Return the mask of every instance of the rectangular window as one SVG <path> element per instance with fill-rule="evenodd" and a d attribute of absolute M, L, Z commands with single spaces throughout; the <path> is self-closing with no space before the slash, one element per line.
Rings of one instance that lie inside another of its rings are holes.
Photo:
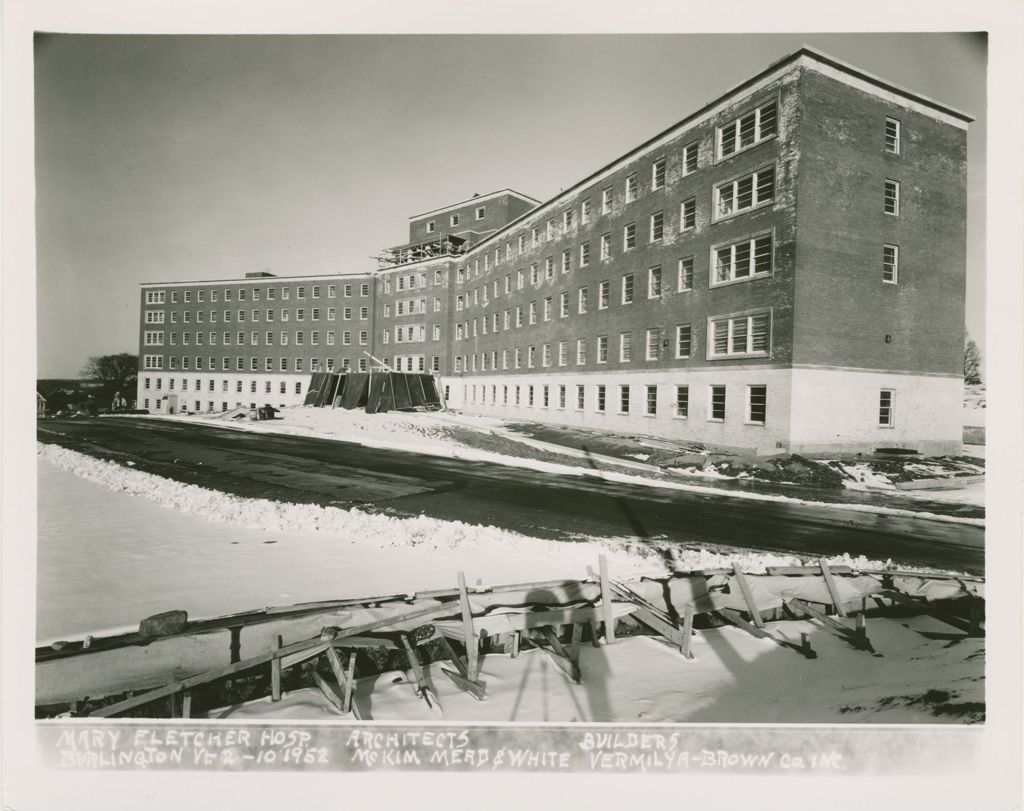
<path fill-rule="evenodd" d="M 894 180 L 886 179 L 884 185 L 884 212 L 891 215 L 898 216 L 900 212 L 900 183 Z"/>
<path fill-rule="evenodd" d="M 550 344 L 544 344 L 542 347 L 542 366 L 546 368 L 551 365 L 551 348 Z"/>
<path fill-rule="evenodd" d="M 582 385 L 576 385 L 576 409 L 581 411 L 584 410 L 585 404 L 585 387 Z"/>
<path fill-rule="evenodd" d="M 716 220 L 749 210 L 774 200 L 775 190 L 775 166 L 769 166 L 729 182 L 716 186 L 714 192 L 714 207 Z"/>
<path fill-rule="evenodd" d="M 649 239 L 651 243 L 656 242 L 661 240 L 664 235 L 664 216 L 663 212 L 656 212 L 650 216 Z"/>
<path fill-rule="evenodd" d="M 898 280 L 899 258 L 899 250 L 898 246 L 886 244 L 883 247 L 883 273 L 882 278 L 884 283 L 896 284 Z"/>
<path fill-rule="evenodd" d="M 558 345 L 558 366 L 566 366 L 568 359 L 568 344 L 564 341 L 560 341 Z"/>
<path fill-rule="evenodd" d="M 536 354 L 536 348 L 537 347 L 533 346 L 528 347 L 527 360 L 527 368 L 534 368 L 535 364 Z"/>
<path fill-rule="evenodd" d="M 590 265 L 590 253 L 589 242 L 585 242 L 580 245 L 579 252 L 579 267 L 585 267 Z"/>
<path fill-rule="evenodd" d="M 690 291 L 693 289 L 693 276 L 694 262 L 693 257 L 688 257 L 678 260 L 677 280 L 678 292 Z"/>
<path fill-rule="evenodd" d="M 656 416 L 657 412 L 657 385 L 647 385 L 645 388 L 645 413 L 649 416 Z"/>
<path fill-rule="evenodd" d="M 574 212 L 571 208 L 563 211 L 563 229 L 568 230 L 572 228 L 574 224 Z"/>
<path fill-rule="evenodd" d="M 602 364 L 607 363 L 608 355 L 608 336 L 599 336 L 597 339 L 597 363 Z"/>
<path fill-rule="evenodd" d="M 691 198 L 682 202 L 680 208 L 680 231 L 694 230 L 695 226 L 695 198 Z"/>
<path fill-rule="evenodd" d="M 568 317 L 570 313 L 570 295 L 567 291 L 560 294 L 560 317 L 563 318 Z"/>
<path fill-rule="evenodd" d="M 596 411 L 600 413 L 604 413 L 606 409 L 606 386 L 602 384 L 596 385 Z"/>
<path fill-rule="evenodd" d="M 698 142 L 693 142 L 683 147 L 681 163 L 683 175 L 687 175 L 697 170 L 698 162 Z"/>
<path fill-rule="evenodd" d="M 676 401 L 675 405 L 676 411 L 676 417 L 684 419 L 688 418 L 688 385 L 676 385 Z"/>
<path fill-rule="evenodd" d="M 590 222 L 592 214 L 592 206 L 590 198 L 581 202 L 581 223 L 586 224 Z"/>
<path fill-rule="evenodd" d="M 600 238 L 600 258 L 603 260 L 608 260 L 611 256 L 611 233 L 605 233 Z"/>
<path fill-rule="evenodd" d="M 529 303 L 529 324 L 533 325 L 537 323 L 537 303 L 538 302 L 534 301 Z"/>
<path fill-rule="evenodd" d="M 739 280 L 763 277 L 772 273 L 773 255 L 771 234 L 766 234 L 728 245 L 712 248 L 714 268 L 714 282 L 712 286 Z"/>
<path fill-rule="evenodd" d="M 660 328 L 648 328 L 646 332 L 645 355 L 645 359 L 649 361 L 655 361 L 659 358 L 660 336 Z"/>
<path fill-rule="evenodd" d="M 752 385 L 747 387 L 747 420 L 748 424 L 764 425 L 766 421 L 766 386 L 762 385 Z"/>
<path fill-rule="evenodd" d="M 770 348 L 770 312 L 763 312 L 749 315 L 709 319 L 709 330 L 708 341 L 709 357 L 720 357 L 750 355 L 768 355 Z"/>
<path fill-rule="evenodd" d="M 723 158 L 750 147 L 776 135 L 776 102 L 772 100 L 737 118 L 717 130 L 718 157 Z"/>
<path fill-rule="evenodd" d="M 657 190 L 665 186 L 666 174 L 666 159 L 662 158 L 652 163 L 651 176 L 651 186 L 652 190 Z"/>
<path fill-rule="evenodd" d="M 619 388 L 619 413 L 624 414 L 628 414 L 630 409 L 630 389 L 629 385 L 621 385 Z"/>
<path fill-rule="evenodd" d="M 628 203 L 635 201 L 638 196 L 638 179 L 636 173 L 632 173 L 626 177 L 625 184 L 625 202 Z"/>
<path fill-rule="evenodd" d="M 571 249 L 566 249 L 562 251 L 561 258 L 561 273 L 568 273 L 571 269 Z"/>
<path fill-rule="evenodd" d="M 578 338 L 576 344 L 576 365 L 586 365 L 586 339 Z"/>
<path fill-rule="evenodd" d="M 636 245 L 636 227 L 634 222 L 624 226 L 623 233 L 623 251 L 628 251 L 634 249 Z"/>
<path fill-rule="evenodd" d="M 146 290 L 146 305 L 159 304 L 164 304 L 166 293 L 162 290 Z M 189 294 L 187 290 L 185 294 L 186 295 L 185 302 L 189 301 Z"/>
<path fill-rule="evenodd" d="M 900 154 L 901 150 L 901 124 L 899 120 L 891 118 L 886 118 L 885 127 L 885 144 L 886 152 L 894 154 Z"/>
<path fill-rule="evenodd" d="M 612 208 L 612 187 L 609 186 L 602 190 L 601 199 L 601 213 L 606 214 L 610 213 Z"/>
<path fill-rule="evenodd" d="M 565 409 L 566 405 L 566 386 L 561 384 L 558 388 L 559 397 L 558 400 L 558 409 Z"/>
<path fill-rule="evenodd" d="M 659 298 L 661 295 L 661 266 L 655 266 L 648 269 L 648 299 Z"/>
<path fill-rule="evenodd" d="M 709 387 L 709 420 L 721 422 L 725 420 L 726 408 L 726 385 L 713 385 Z"/>
<path fill-rule="evenodd" d="M 633 303 L 634 287 L 633 274 L 628 274 L 623 276 L 621 286 L 621 302 L 624 306 Z"/>
<path fill-rule="evenodd" d="M 553 278 L 554 274 L 554 262 L 553 257 L 548 256 L 545 260 L 545 278 L 549 279 Z"/>
<path fill-rule="evenodd" d="M 880 391 L 878 423 L 880 427 L 894 427 L 894 391 L 883 389 Z"/>
<path fill-rule="evenodd" d="M 631 362 L 631 333 L 620 333 L 620 362 Z"/>
<path fill-rule="evenodd" d="M 601 310 L 607 309 L 609 305 L 610 295 L 610 281 L 606 280 L 599 283 L 599 294 L 598 309 Z"/>
<path fill-rule="evenodd" d="M 676 326 L 676 358 L 681 359 L 690 358 L 692 349 L 692 334 L 691 325 L 686 324 Z"/>
<path fill-rule="evenodd" d="M 586 314 L 588 310 L 588 287 L 581 287 L 578 291 L 578 314 Z"/>

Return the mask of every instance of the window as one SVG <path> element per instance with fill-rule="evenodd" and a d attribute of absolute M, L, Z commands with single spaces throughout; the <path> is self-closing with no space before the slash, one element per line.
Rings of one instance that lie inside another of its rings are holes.
<path fill-rule="evenodd" d="M 602 384 L 596 385 L 596 412 L 603 413 L 606 409 L 606 386 Z"/>
<path fill-rule="evenodd" d="M 709 328 L 708 343 L 709 357 L 718 357 L 752 355 L 768 355 L 770 347 L 770 312 L 761 312 L 756 314 L 709 319 Z"/>
<path fill-rule="evenodd" d="M 366 320 L 368 317 L 368 307 L 361 307 L 359 316 L 360 320 Z"/>
<path fill-rule="evenodd" d="M 612 208 L 612 187 L 609 186 L 602 190 L 601 199 L 601 213 L 606 214 L 610 213 Z"/>
<path fill-rule="evenodd" d="M 886 152 L 899 155 L 901 151 L 901 124 L 899 120 L 891 118 L 886 118 L 885 127 L 885 144 Z"/>
<path fill-rule="evenodd" d="M 145 311 L 145 324 L 161 324 L 165 323 L 165 311 Z"/>
<path fill-rule="evenodd" d="M 776 102 L 772 100 L 719 128 L 717 132 L 718 156 L 723 158 L 745 149 L 775 135 L 776 131 Z"/>
<path fill-rule="evenodd" d="M 621 385 L 619 388 L 619 413 L 624 414 L 628 414 L 630 409 L 630 387 L 627 385 Z"/>
<path fill-rule="evenodd" d="M 296 291 L 296 295 L 297 299 L 305 299 L 305 286 L 298 286 Z M 239 290 L 239 297 L 241 301 L 244 297 L 244 291 Z"/>
<path fill-rule="evenodd" d="M 581 202 L 581 214 L 580 218 L 582 224 L 586 224 L 590 222 L 592 214 L 592 206 L 591 201 L 589 198 Z"/>
<path fill-rule="evenodd" d="M 290 287 L 283 287 L 281 291 L 282 295 L 282 299 L 286 300 L 290 298 Z M 230 300 L 230 291 L 225 291 L 225 301 Z"/>
<path fill-rule="evenodd" d="M 883 272 L 882 276 L 883 282 L 887 283 L 896 284 L 898 280 L 899 252 L 898 246 L 886 244 L 883 247 Z"/>
<path fill-rule="evenodd" d="M 583 314 L 587 313 L 588 307 L 588 287 L 581 287 L 578 291 L 578 314 Z"/>
<path fill-rule="evenodd" d="M 660 266 L 649 267 L 648 276 L 648 299 L 659 298 L 661 295 L 661 270 Z"/>
<path fill-rule="evenodd" d="M 550 344 L 544 344 L 542 347 L 542 367 L 549 367 L 551 364 L 551 348 Z"/>
<path fill-rule="evenodd" d="M 570 313 L 570 294 L 567 292 L 562 292 L 560 296 L 560 317 L 563 318 L 568 317 Z"/>
<path fill-rule="evenodd" d="M 585 389 L 583 385 L 576 385 L 576 409 L 582 411 L 585 405 Z"/>
<path fill-rule="evenodd" d="M 537 347 L 533 346 L 528 347 L 527 360 L 527 364 L 528 368 L 534 368 L 535 364 L 536 352 L 536 348 Z"/>
<path fill-rule="evenodd" d="M 600 258 L 603 260 L 608 260 L 611 256 L 611 233 L 605 233 L 600 238 Z"/>
<path fill-rule="evenodd" d="M 720 284 L 739 280 L 766 276 L 772 272 L 772 236 L 767 234 L 728 245 L 712 248 L 715 269 L 714 284 Z"/>
<path fill-rule="evenodd" d="M 538 302 L 534 301 L 529 303 L 529 324 L 532 325 L 536 324 L 537 320 L 537 303 Z"/>
<path fill-rule="evenodd" d="M 450 226 L 454 227 L 459 225 L 459 214 L 454 214 L 450 215 Z"/>
<path fill-rule="evenodd" d="M 648 328 L 646 332 L 645 359 L 649 361 L 653 361 L 657 360 L 659 356 L 660 336 L 660 328 Z"/>
<path fill-rule="evenodd" d="M 709 389 L 709 420 L 721 422 L 725 420 L 726 394 L 726 389 L 725 385 L 712 385 Z"/>
<path fill-rule="evenodd" d="M 631 333 L 620 333 L 620 362 L 631 362 Z"/>
<path fill-rule="evenodd" d="M 328 285 L 328 298 L 336 298 L 337 286 L 333 284 Z"/>
<path fill-rule="evenodd" d="M 546 322 L 551 320 L 552 316 L 552 297 L 548 295 L 545 299 L 543 303 L 543 320 Z"/>
<path fill-rule="evenodd" d="M 369 296 L 369 283 L 362 283 L 360 287 L 360 296 L 365 297 Z M 424 279 L 421 275 L 421 281 Z M 423 286 L 423 284 L 420 285 Z"/>
<path fill-rule="evenodd" d="M 545 279 L 549 279 L 553 278 L 554 274 L 554 261 L 553 257 L 548 256 L 545 260 Z"/>
<path fill-rule="evenodd" d="M 682 164 L 683 175 L 687 175 L 697 170 L 698 162 L 698 142 L 693 142 L 683 147 L 681 164 Z"/>
<path fill-rule="evenodd" d="M 625 305 L 633 303 L 633 295 L 634 289 L 633 278 L 633 274 L 628 274 L 623 276 L 621 286 L 621 303 Z"/>
<path fill-rule="evenodd" d="M 568 346 L 566 341 L 560 341 L 558 345 L 558 366 L 566 366 L 568 359 Z"/>
<path fill-rule="evenodd" d="M 436 223 L 432 220 L 426 222 L 426 232 L 431 233 L 435 232 L 436 228 Z"/>
<path fill-rule="evenodd" d="M 590 265 L 590 251 L 589 242 L 582 242 L 579 248 L 579 267 L 585 267 Z"/>
<path fill-rule="evenodd" d="M 752 385 L 747 387 L 747 420 L 748 424 L 764 425 L 766 421 L 766 386 L 762 385 Z"/>
<path fill-rule="evenodd" d="M 688 418 L 688 406 L 689 398 L 688 385 L 676 385 L 676 417 L 684 419 Z"/>
<path fill-rule="evenodd" d="M 599 336 L 597 339 L 597 363 L 602 364 L 607 363 L 608 355 L 608 336 Z"/>
<path fill-rule="evenodd" d="M 561 271 L 563 274 L 569 272 L 571 269 L 571 249 L 566 249 L 562 251 L 561 258 Z"/>
<path fill-rule="evenodd" d="M 666 174 L 666 161 L 664 157 L 652 163 L 651 180 L 651 186 L 652 190 L 657 190 L 665 186 Z"/>
<path fill-rule="evenodd" d="M 578 338 L 576 344 L 576 365 L 585 365 L 586 361 L 586 339 Z"/>
<path fill-rule="evenodd" d="M 566 406 L 566 386 L 561 384 L 558 388 L 558 408 L 563 410 Z"/>
<path fill-rule="evenodd" d="M 650 217 L 649 238 L 651 243 L 662 240 L 664 234 L 664 216 L 663 212 L 657 212 Z"/>
<path fill-rule="evenodd" d="M 636 173 L 632 173 L 626 177 L 625 184 L 625 202 L 629 203 L 637 199 L 638 195 L 638 179 Z"/>
<path fill-rule="evenodd" d="M 686 324 L 676 326 L 676 351 L 675 358 L 680 359 L 688 358 L 691 356 L 692 344 L 692 334 L 691 325 Z"/>
<path fill-rule="evenodd" d="M 164 333 L 160 331 L 146 331 L 144 334 L 144 345 L 149 346 L 162 346 L 164 343 Z"/>
<path fill-rule="evenodd" d="M 607 309 L 609 305 L 610 293 L 610 281 L 606 280 L 599 283 L 599 294 L 598 309 L 601 310 Z"/>
<path fill-rule="evenodd" d="M 486 209 L 483 205 L 475 208 L 474 215 L 477 221 L 485 219 L 486 213 Z"/>
<path fill-rule="evenodd" d="M 631 223 L 623 227 L 623 250 L 628 251 L 634 249 L 636 245 L 636 228 L 635 223 Z"/>
<path fill-rule="evenodd" d="M 537 263 L 533 263 L 530 268 L 530 279 L 531 285 L 535 286 L 539 284 L 540 280 L 539 270 Z"/>
<path fill-rule="evenodd" d="M 894 390 L 882 389 L 880 392 L 878 421 L 879 427 L 894 427 Z"/>
<path fill-rule="evenodd" d="M 773 200 L 775 189 L 775 166 L 770 166 L 715 187 L 714 194 L 715 217 L 719 219 L 750 210 Z"/>
<path fill-rule="evenodd" d="M 145 300 L 147 305 L 156 304 L 164 304 L 166 293 L 162 290 L 147 290 Z M 189 294 L 186 290 L 186 303 L 189 299 Z"/>
<path fill-rule="evenodd" d="M 689 291 L 693 289 L 693 272 L 694 262 L 693 257 L 688 257 L 678 260 L 678 292 Z"/>
<path fill-rule="evenodd" d="M 567 231 L 574 226 L 574 212 L 571 208 L 563 211 L 563 229 Z"/>
<path fill-rule="evenodd" d="M 680 232 L 695 229 L 695 198 L 691 198 L 682 202 L 680 206 L 680 224 L 679 228 Z"/>
<path fill-rule="evenodd" d="M 898 181 L 886 179 L 884 185 L 884 213 L 898 216 L 900 212 L 900 184 Z"/>
<path fill-rule="evenodd" d="M 647 416 L 656 416 L 657 412 L 657 385 L 646 385 L 645 412 Z"/>

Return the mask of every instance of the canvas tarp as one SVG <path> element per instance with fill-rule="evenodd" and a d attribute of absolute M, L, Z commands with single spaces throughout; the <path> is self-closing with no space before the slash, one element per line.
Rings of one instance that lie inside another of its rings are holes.
<path fill-rule="evenodd" d="M 442 408 L 440 393 L 435 378 L 428 374 L 384 372 L 355 373 L 351 372 L 336 373 L 316 372 L 311 376 L 304 405 L 319 407 L 333 406 L 348 409 L 365 408 L 368 413 L 415 409 L 438 410 Z"/>

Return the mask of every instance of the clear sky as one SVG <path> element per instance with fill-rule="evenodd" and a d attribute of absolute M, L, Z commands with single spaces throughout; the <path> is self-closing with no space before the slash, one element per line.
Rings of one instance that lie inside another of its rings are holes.
<path fill-rule="evenodd" d="M 146 36 L 42 35 L 36 40 L 36 110 L 38 377 L 75 377 L 89 355 L 138 351 L 139 282 L 241 277 L 246 272 L 268 269 L 279 275 L 360 271 L 376 267 L 370 256 L 406 238 L 408 216 L 508 186 L 543 201 L 804 43 L 977 117 L 969 131 L 967 328 L 984 349 L 985 243 L 986 37 L 972 34 L 700 35 L 642 36 Z"/>

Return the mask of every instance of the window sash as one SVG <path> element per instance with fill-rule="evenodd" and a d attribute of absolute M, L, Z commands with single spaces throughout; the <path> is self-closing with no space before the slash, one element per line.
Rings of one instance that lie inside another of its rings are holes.
<path fill-rule="evenodd" d="M 762 312 L 744 316 L 718 318 L 711 321 L 710 339 L 711 357 L 723 357 L 749 355 L 766 355 L 770 353 L 770 312 Z"/>
<path fill-rule="evenodd" d="M 766 234 L 736 243 L 718 247 L 713 250 L 715 270 L 714 281 L 716 285 L 742 279 L 768 276 L 772 271 L 772 235 Z"/>
<path fill-rule="evenodd" d="M 719 185 L 715 189 L 715 202 L 716 218 L 721 218 L 740 213 L 769 202 L 774 199 L 775 189 L 775 166 L 769 166 L 752 173 Z"/>

